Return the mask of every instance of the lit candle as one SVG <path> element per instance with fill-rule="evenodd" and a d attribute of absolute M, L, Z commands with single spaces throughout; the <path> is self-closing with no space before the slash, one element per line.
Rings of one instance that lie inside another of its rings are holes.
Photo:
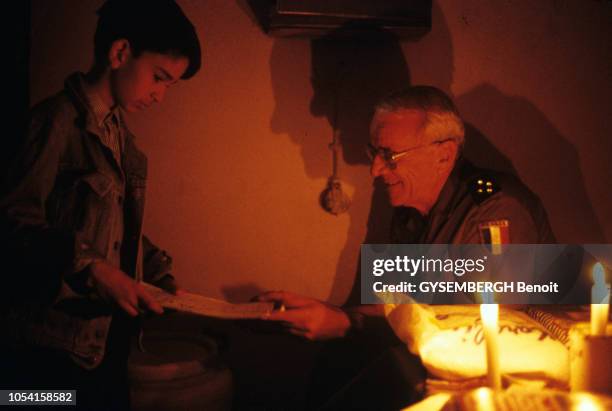
<path fill-rule="evenodd" d="M 591 335 L 601 336 L 606 335 L 606 329 L 609 313 L 610 291 L 610 284 L 605 282 L 605 276 L 603 267 L 600 263 L 596 263 L 593 268 L 593 275 L 594 283 L 591 294 Z"/>
<path fill-rule="evenodd" d="M 499 349 L 498 334 L 498 318 L 499 306 L 496 304 L 481 304 L 480 310 L 481 314 L 481 319 L 483 326 L 486 348 L 487 370 L 487 377 L 489 386 L 495 390 L 501 390 L 501 375 Z"/>

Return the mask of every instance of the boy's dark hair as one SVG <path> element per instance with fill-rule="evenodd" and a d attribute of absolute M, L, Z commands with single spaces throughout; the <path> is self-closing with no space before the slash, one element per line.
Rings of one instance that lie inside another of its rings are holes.
<path fill-rule="evenodd" d="M 107 0 L 97 13 L 99 17 L 94 39 L 95 57 L 95 65 L 108 65 L 108 52 L 113 42 L 119 39 L 125 39 L 129 41 L 133 56 L 138 57 L 143 51 L 186 57 L 189 61 L 188 66 L 181 79 L 189 79 L 200 69 L 201 61 L 201 53 L 199 40 L 194 27 L 174 0 Z"/>

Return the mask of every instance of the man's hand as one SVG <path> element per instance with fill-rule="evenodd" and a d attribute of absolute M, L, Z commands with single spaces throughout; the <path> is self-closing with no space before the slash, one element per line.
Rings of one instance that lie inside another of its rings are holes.
<path fill-rule="evenodd" d="M 279 321 L 287 328 L 289 333 L 311 340 L 322 340 L 345 337 L 351 325 L 348 315 L 339 308 L 318 300 L 283 291 L 272 291 L 260 295 L 254 298 L 258 301 L 274 302 L 285 309 L 276 310 L 261 319 L 269 321 Z"/>
<path fill-rule="evenodd" d="M 96 260 L 90 266 L 92 282 L 97 292 L 105 301 L 116 304 L 131 316 L 137 316 L 140 312 L 140 307 L 145 308 L 159 314 L 163 313 L 163 309 L 160 304 L 156 301 L 135 281 L 120 270 L 101 260 Z"/>

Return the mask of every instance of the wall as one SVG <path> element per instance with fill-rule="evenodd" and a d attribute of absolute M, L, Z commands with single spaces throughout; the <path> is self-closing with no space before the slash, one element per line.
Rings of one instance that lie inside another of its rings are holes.
<path fill-rule="evenodd" d="M 612 198 L 610 193 L 612 141 L 608 136 L 608 121 L 612 116 L 608 98 L 612 93 L 612 3 L 597 1 L 434 1 L 432 31 L 419 41 L 385 42 L 384 48 L 368 43 L 339 44 L 298 39 L 275 39 L 262 34 L 244 2 L 182 0 L 180 4 L 195 23 L 204 46 L 203 71 L 192 80 L 174 85 L 163 104 L 127 118 L 150 162 L 146 224 L 149 235 L 174 256 L 177 277 L 185 287 L 212 296 L 242 301 L 262 289 L 287 289 L 342 303 L 353 281 L 360 242 L 379 239 L 385 230 L 389 210 L 378 187 L 372 184 L 360 144 L 366 141 L 370 105 L 382 92 L 406 83 L 435 85 L 452 94 L 471 129 L 466 150 L 478 163 L 516 172 L 542 198 L 559 242 L 612 242 Z M 87 70 L 91 62 L 93 32 L 98 1 L 32 0 L 31 102 L 36 102 L 61 87 L 64 77 L 73 70 Z M 348 213 L 335 217 L 323 211 L 317 201 L 332 171 L 330 144 L 334 119 L 342 146 L 338 174 L 353 203 Z"/>

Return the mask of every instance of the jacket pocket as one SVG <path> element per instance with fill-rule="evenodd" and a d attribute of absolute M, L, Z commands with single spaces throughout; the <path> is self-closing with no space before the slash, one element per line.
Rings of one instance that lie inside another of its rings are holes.
<path fill-rule="evenodd" d="M 101 173 L 94 173 L 83 176 L 78 183 L 78 193 L 79 202 L 78 207 L 82 208 L 81 212 L 82 216 L 79 226 L 77 230 L 82 234 L 84 239 L 90 243 L 100 254 L 106 255 L 110 238 L 110 232 L 113 222 L 112 208 L 113 194 L 113 182 L 111 178 Z"/>
<path fill-rule="evenodd" d="M 112 207 L 114 182 L 112 178 L 102 173 L 79 169 L 64 170 L 58 175 L 55 186 L 47 202 L 47 216 L 50 225 L 57 228 L 80 235 L 81 239 L 92 247 L 101 255 L 106 255 L 110 236 L 110 228 L 113 221 L 113 212 Z"/>
<path fill-rule="evenodd" d="M 90 190 L 94 192 L 100 199 L 106 197 L 112 188 L 112 179 L 104 174 L 100 173 L 94 173 L 83 176 L 81 180 L 84 184 L 88 186 Z"/>

